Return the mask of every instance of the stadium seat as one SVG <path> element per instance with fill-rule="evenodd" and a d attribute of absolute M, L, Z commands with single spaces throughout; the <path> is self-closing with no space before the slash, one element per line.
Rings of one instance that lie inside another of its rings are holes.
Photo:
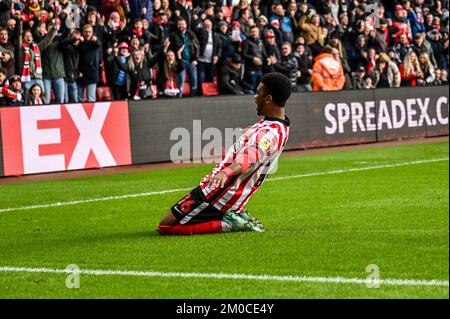
<path fill-rule="evenodd" d="M 106 86 L 104 87 L 97 87 L 96 92 L 97 97 L 97 101 L 110 101 L 112 100 L 110 87 Z"/>
<path fill-rule="evenodd" d="M 184 83 L 183 92 L 183 96 L 190 96 L 190 83 L 186 81 Z"/>
<path fill-rule="evenodd" d="M 203 96 L 215 96 L 219 95 L 218 86 L 216 82 L 203 82 L 202 85 L 202 92 Z"/>

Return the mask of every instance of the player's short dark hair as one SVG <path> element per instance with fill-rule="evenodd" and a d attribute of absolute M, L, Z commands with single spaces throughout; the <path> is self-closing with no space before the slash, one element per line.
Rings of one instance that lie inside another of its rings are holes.
<path fill-rule="evenodd" d="M 291 94 L 291 83 L 287 76 L 283 74 L 277 72 L 273 72 L 264 75 L 261 79 L 261 82 L 264 86 L 266 94 L 272 96 L 272 99 L 275 104 L 280 107 L 284 107 Z"/>

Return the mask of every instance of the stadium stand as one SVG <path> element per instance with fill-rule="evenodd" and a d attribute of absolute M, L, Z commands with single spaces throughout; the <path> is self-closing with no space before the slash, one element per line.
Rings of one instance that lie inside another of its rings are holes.
<path fill-rule="evenodd" d="M 222 69 L 228 67 L 236 54 L 243 58 L 236 73 L 240 83 L 253 83 L 251 88 L 242 85 L 234 94 L 254 94 L 254 84 L 260 77 L 250 70 L 256 65 L 261 66 L 262 74 L 275 71 L 284 73 L 292 78 L 294 91 L 350 89 L 370 89 L 386 87 L 448 85 L 449 0 L 260 0 L 220 1 L 214 2 L 198 0 L 143 1 L 129 0 L 94 1 L 90 0 L 27 0 L 17 1 L 5 0 L 0 2 L 0 68 L 5 75 L 0 84 L 0 106 L 22 105 L 28 101 L 31 86 L 37 84 L 52 92 L 43 95 L 44 103 L 62 100 L 67 103 L 97 100 L 171 98 L 166 94 L 167 76 L 171 74 L 170 83 L 175 90 L 187 78 L 177 97 L 189 97 L 193 87 L 205 87 L 196 94 L 205 96 L 218 95 L 217 79 Z M 329 54 L 327 66 L 339 65 L 345 78 L 344 84 L 322 86 L 311 81 L 325 76 L 323 52 Z M 214 81 L 210 83 L 192 83 L 206 74 L 214 74 Z M 288 41 L 292 47 L 292 53 L 282 54 L 282 44 Z M 205 33 L 203 25 L 206 20 L 213 22 L 213 31 Z M 176 27 L 180 18 L 187 22 L 186 32 Z M 165 58 L 174 53 L 177 62 L 167 65 Z M 185 39 L 189 35 L 188 46 L 167 39 Z M 133 85 L 139 88 L 138 93 L 130 92 Z M 153 88 L 149 95 L 146 88 Z M 192 78 L 188 80 L 187 69 Z"/>

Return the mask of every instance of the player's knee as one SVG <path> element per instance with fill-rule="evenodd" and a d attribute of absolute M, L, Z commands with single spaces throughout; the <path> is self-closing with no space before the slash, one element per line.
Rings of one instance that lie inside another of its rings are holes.
<path fill-rule="evenodd" d="M 158 232 L 162 235 L 168 235 L 172 234 L 172 230 L 173 226 L 167 225 L 165 225 L 159 224 L 157 228 Z"/>
<path fill-rule="evenodd" d="M 169 211 L 161 220 L 159 224 L 159 225 L 164 226 L 173 226 L 179 223 L 178 222 L 178 221 L 171 211 Z"/>

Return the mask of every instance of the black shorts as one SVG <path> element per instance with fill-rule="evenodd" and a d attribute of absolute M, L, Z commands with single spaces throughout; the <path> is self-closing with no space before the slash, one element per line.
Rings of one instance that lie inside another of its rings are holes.
<path fill-rule="evenodd" d="M 172 214 L 176 217 L 180 224 L 194 224 L 214 220 L 221 220 L 224 214 L 219 210 L 213 207 L 210 203 L 206 201 L 202 191 L 199 186 L 194 189 L 171 208 Z"/>

